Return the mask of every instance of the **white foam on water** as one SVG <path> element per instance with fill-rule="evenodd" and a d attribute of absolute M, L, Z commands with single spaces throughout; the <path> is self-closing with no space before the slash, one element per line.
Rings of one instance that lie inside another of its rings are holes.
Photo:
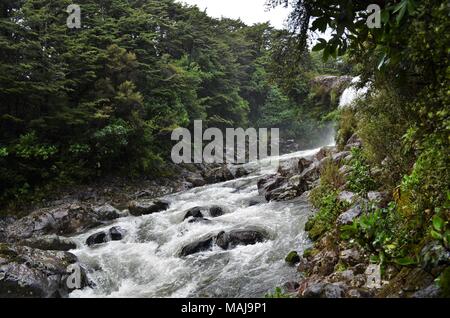
<path fill-rule="evenodd" d="M 249 207 L 249 200 L 258 198 L 257 181 L 262 176 L 275 173 L 276 167 L 264 164 L 274 159 L 282 161 L 300 157 L 310 157 L 317 153 L 320 149 L 307 150 L 243 165 L 253 173 L 246 177 L 218 184 L 209 185 L 164 197 L 172 203 L 167 211 L 140 217 L 129 217 L 117 220 L 114 224 L 92 230 L 76 237 L 79 248 L 71 252 L 78 256 L 79 260 L 90 268 L 88 276 L 96 285 L 72 293 L 70 297 L 262 297 L 275 287 L 299 278 L 296 268 L 288 266 L 283 259 L 292 249 L 301 252 L 310 245 L 303 227 L 312 209 L 306 201 L 298 200 L 294 202 L 265 202 Z M 184 257 L 179 257 L 179 252 L 185 245 L 225 230 L 256 228 L 265 232 L 270 237 L 267 241 L 253 245 L 237 247 L 226 251 L 216 246 L 212 250 Z M 194 206 L 220 205 L 226 208 L 227 213 L 217 218 L 210 218 L 210 223 L 189 223 L 183 220 L 186 210 Z M 128 232 L 123 240 L 92 247 L 85 246 L 86 237 L 96 232 L 108 229 L 113 226 L 120 226 Z"/>

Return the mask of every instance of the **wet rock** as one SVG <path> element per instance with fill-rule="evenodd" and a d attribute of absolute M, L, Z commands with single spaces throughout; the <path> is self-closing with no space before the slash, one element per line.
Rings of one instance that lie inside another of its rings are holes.
<path fill-rule="evenodd" d="M 199 187 L 203 186 L 207 184 L 203 177 L 194 175 L 195 176 L 190 176 L 186 178 L 186 181 L 192 184 L 193 187 Z"/>
<path fill-rule="evenodd" d="M 125 235 L 125 231 L 122 228 L 118 227 L 114 227 L 110 229 L 109 230 L 109 236 L 112 242 L 113 241 L 117 241 L 122 240 Z"/>
<path fill-rule="evenodd" d="M 286 256 L 285 260 L 288 264 L 293 266 L 298 263 L 300 263 L 300 257 L 296 251 L 292 251 Z"/>
<path fill-rule="evenodd" d="M 136 216 L 138 216 L 147 215 L 164 211 L 168 209 L 170 205 L 170 202 L 163 200 L 150 201 L 146 200 L 141 200 L 139 201 L 133 201 L 129 203 L 128 209 L 131 215 Z"/>
<path fill-rule="evenodd" d="M 29 247 L 2 243 L 0 246 L 0 298 L 33 298 L 66 297 L 75 288 L 83 288 L 87 286 L 87 280 L 84 268 L 78 264 L 76 256 L 70 253 L 61 251 L 46 251 Z M 79 285 L 66 283 L 72 278 L 72 273 L 78 276 Z"/>
<path fill-rule="evenodd" d="M 104 204 L 104 205 L 94 208 L 94 211 L 98 218 L 102 220 L 106 220 L 111 221 L 121 217 L 124 216 L 119 210 L 108 204 Z"/>
<path fill-rule="evenodd" d="M 339 226 L 348 225 L 352 224 L 354 220 L 362 214 L 362 210 L 360 206 L 358 205 L 354 207 L 343 213 L 337 218 L 336 223 Z"/>
<path fill-rule="evenodd" d="M 189 218 L 203 218 L 204 216 L 201 211 L 202 211 L 202 208 L 200 207 L 195 207 L 190 209 L 185 212 L 185 215 L 183 220 L 185 220 Z"/>
<path fill-rule="evenodd" d="M 277 202 L 293 200 L 294 199 L 301 195 L 302 192 L 300 191 L 298 187 L 287 184 L 286 185 L 267 193 L 265 197 L 267 201 L 277 201 Z"/>
<path fill-rule="evenodd" d="M 218 234 L 216 238 L 216 244 L 220 247 L 226 250 L 235 247 L 239 245 L 252 245 L 265 240 L 265 236 L 261 233 L 256 231 L 246 230 L 235 230 L 227 233 L 223 231 Z"/>
<path fill-rule="evenodd" d="M 63 235 L 69 235 L 82 232 L 101 225 L 110 222 L 110 215 L 98 214 L 88 206 L 76 204 L 66 204 L 53 208 L 47 208 L 38 210 L 25 217 L 18 220 L 6 228 L 7 236 L 10 241 L 15 241 L 32 237 L 52 234 Z"/>
<path fill-rule="evenodd" d="M 349 151 L 345 151 L 332 155 L 332 161 L 337 164 L 338 164 L 342 163 L 347 156 L 351 155 L 351 152 Z"/>
<path fill-rule="evenodd" d="M 322 276 L 327 276 L 334 272 L 335 265 L 336 265 L 339 259 L 337 252 L 333 250 L 322 250 L 317 254 L 313 257 L 312 262 L 314 265 L 313 270 L 312 268 L 312 273 Z"/>
<path fill-rule="evenodd" d="M 50 236 L 33 237 L 28 239 L 22 240 L 18 243 L 19 245 L 26 246 L 37 249 L 45 250 L 64 251 L 68 251 L 76 248 L 77 246 L 75 242 L 69 238 L 66 238 L 55 235 L 48 235 Z"/>
<path fill-rule="evenodd" d="M 195 242 L 189 244 L 183 247 L 180 253 L 180 256 L 186 256 L 190 255 L 204 251 L 210 250 L 212 248 L 213 244 L 213 237 L 208 237 L 208 238 Z"/>
<path fill-rule="evenodd" d="M 107 231 L 99 232 L 92 235 L 87 238 L 86 243 L 89 247 L 90 246 L 106 243 L 112 241 L 118 241 L 122 240 L 126 233 L 125 232 L 121 227 L 113 227 Z"/>
<path fill-rule="evenodd" d="M 288 282 L 284 284 L 283 287 L 284 290 L 289 293 L 293 293 L 297 291 L 299 289 L 300 285 L 298 282 Z"/>
<path fill-rule="evenodd" d="M 258 197 L 258 198 L 251 199 L 248 201 L 248 205 L 249 207 L 258 205 L 266 203 L 266 200 Z"/>
<path fill-rule="evenodd" d="M 209 209 L 210 216 L 213 217 L 218 217 L 224 215 L 226 213 L 224 208 L 220 206 L 211 206 Z"/>
<path fill-rule="evenodd" d="M 206 218 L 200 217 L 202 218 L 193 218 L 188 221 L 188 223 L 192 224 L 195 223 L 211 223 L 212 221 Z"/>
<path fill-rule="evenodd" d="M 249 175 L 250 174 L 245 168 L 241 167 L 238 167 L 233 170 L 235 171 L 232 171 L 234 178 L 241 178 Z"/>
<path fill-rule="evenodd" d="M 235 179 L 229 168 L 225 165 L 223 165 L 223 166 L 209 170 L 204 173 L 204 178 L 208 184 L 211 184 L 218 183 L 227 181 Z"/>
<path fill-rule="evenodd" d="M 303 159 L 293 159 L 285 161 L 280 162 L 279 167 L 277 173 L 283 177 L 290 177 L 296 174 L 300 174 L 305 168 L 309 166 L 312 162 L 306 159 L 302 158 Z"/>
<path fill-rule="evenodd" d="M 300 178 L 306 183 L 309 184 L 313 182 L 318 179 L 319 179 L 320 175 L 320 168 L 323 163 L 319 162 L 315 161 L 317 162 L 314 162 L 300 174 Z M 308 186 L 305 190 L 310 190 Z"/>
<path fill-rule="evenodd" d="M 279 188 L 281 186 L 286 182 L 286 178 L 282 177 L 278 175 L 271 175 L 259 180 L 257 184 L 259 194 L 266 198 L 267 199 L 268 194 L 274 190 Z"/>
<path fill-rule="evenodd" d="M 355 248 L 351 248 L 353 249 L 349 249 L 342 251 L 341 251 L 339 256 L 340 260 L 344 265 L 351 266 L 357 265 L 363 261 L 363 257 L 361 253 Z"/>

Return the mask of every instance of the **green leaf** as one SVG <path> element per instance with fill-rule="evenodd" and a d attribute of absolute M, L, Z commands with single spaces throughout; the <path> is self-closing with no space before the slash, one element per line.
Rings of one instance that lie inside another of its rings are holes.
<path fill-rule="evenodd" d="M 433 239 L 437 240 L 441 240 L 442 239 L 442 235 L 439 233 L 433 230 L 432 232 L 431 230 L 431 235 Z"/>
<path fill-rule="evenodd" d="M 397 24 L 401 24 L 400 23 L 404 16 L 406 12 L 407 8 L 407 4 L 408 0 L 403 0 L 396 8 L 394 11 L 394 13 L 397 13 L 397 17 L 396 20 Z"/>
<path fill-rule="evenodd" d="M 320 42 L 316 44 L 312 49 L 312 51 L 320 51 L 324 49 L 326 47 L 327 43 L 324 39 L 321 38 L 317 40 Z"/>
<path fill-rule="evenodd" d="M 329 20 L 327 17 L 322 17 L 315 19 L 313 23 L 312 24 L 312 29 L 313 31 L 318 30 L 323 33 L 324 32 L 326 31 Z"/>
<path fill-rule="evenodd" d="M 445 224 L 444 220 L 440 217 L 436 215 L 437 216 L 434 216 L 432 221 L 434 229 L 439 232 L 441 232 L 443 229 Z"/>
<path fill-rule="evenodd" d="M 414 265 L 416 264 L 416 261 L 413 259 L 409 257 L 404 257 L 406 258 L 399 258 L 394 260 L 395 263 L 401 266 L 405 266 Z"/>

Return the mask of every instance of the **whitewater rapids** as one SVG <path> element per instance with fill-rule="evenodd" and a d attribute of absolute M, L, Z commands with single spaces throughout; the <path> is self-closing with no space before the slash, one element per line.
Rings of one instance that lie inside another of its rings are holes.
<path fill-rule="evenodd" d="M 257 182 L 260 178 L 276 172 L 276 166 L 267 163 L 276 158 L 280 161 L 303 157 L 311 157 L 320 150 L 316 150 L 303 151 L 244 165 L 252 173 L 248 176 L 227 182 L 192 189 L 188 191 L 169 195 L 163 198 L 171 202 L 170 208 L 166 211 L 140 217 L 129 217 L 117 220 L 114 224 L 92 230 L 76 237 L 78 249 L 70 251 L 78 257 L 80 262 L 92 269 L 88 272 L 89 279 L 96 285 L 71 293 L 72 297 L 260 297 L 289 281 L 297 281 L 299 277 L 295 267 L 288 266 L 283 258 L 292 250 L 297 250 L 300 254 L 311 245 L 303 228 L 312 210 L 306 199 L 302 197 L 290 202 L 266 202 L 258 195 Z M 238 246 L 231 250 L 223 250 L 216 246 L 210 251 L 202 252 L 182 258 L 178 255 L 183 246 L 209 235 L 231 230 L 249 228 L 262 230 L 269 234 L 269 239 L 265 242 L 247 246 Z M 219 217 L 211 219 L 211 223 L 189 223 L 183 220 L 185 211 L 194 206 L 220 205 L 226 208 L 227 213 Z M 122 241 L 111 242 L 94 247 L 86 247 L 85 240 L 92 234 L 118 225 L 128 232 Z"/>

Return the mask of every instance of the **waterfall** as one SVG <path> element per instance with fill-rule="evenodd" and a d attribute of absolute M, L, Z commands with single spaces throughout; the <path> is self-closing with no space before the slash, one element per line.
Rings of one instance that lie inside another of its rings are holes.
<path fill-rule="evenodd" d="M 359 76 L 353 78 L 349 87 L 345 90 L 341 96 L 339 106 L 340 110 L 341 109 L 348 107 L 352 107 L 354 102 L 358 99 L 366 95 L 370 87 L 371 86 L 367 85 L 362 88 L 357 88 L 356 86 L 360 83 L 361 79 Z"/>

